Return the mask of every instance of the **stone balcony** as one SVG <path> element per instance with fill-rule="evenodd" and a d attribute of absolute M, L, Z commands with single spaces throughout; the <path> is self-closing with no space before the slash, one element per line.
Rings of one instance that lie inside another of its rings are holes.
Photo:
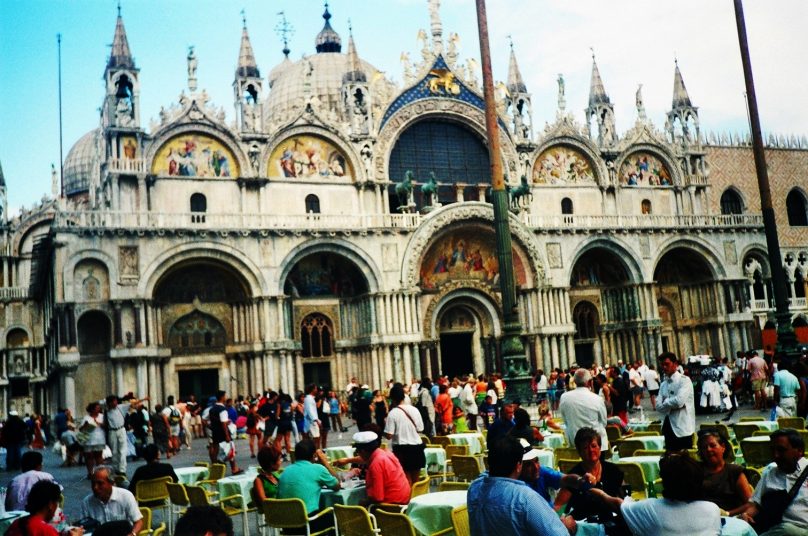
<path fill-rule="evenodd" d="M 58 212 L 55 219 L 55 227 L 59 229 L 153 230 L 229 230 L 233 231 L 254 230 L 305 230 L 359 231 L 364 230 L 408 231 L 417 228 L 429 215 L 413 214 L 300 214 L 293 215 L 259 214 L 175 213 L 95 211 Z M 763 229 L 762 217 L 756 215 L 537 215 L 522 212 L 518 217 L 527 227 L 536 231 L 587 232 L 645 230 L 670 231 Z"/>
<path fill-rule="evenodd" d="M 29 297 L 29 287 L 5 287 L 0 289 L 0 301 L 24 300 Z"/>
<path fill-rule="evenodd" d="M 146 173 L 147 169 L 146 162 L 144 159 L 110 158 L 107 163 L 109 172 L 116 173 L 141 174 Z"/>

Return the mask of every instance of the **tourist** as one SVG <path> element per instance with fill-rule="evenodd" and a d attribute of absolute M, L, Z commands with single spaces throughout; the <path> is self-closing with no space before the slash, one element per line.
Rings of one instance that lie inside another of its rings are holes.
<path fill-rule="evenodd" d="M 313 440 L 316 448 L 320 449 L 320 422 L 316 404 L 315 396 L 318 390 L 316 384 L 311 384 L 307 386 L 303 404 L 304 427 L 303 431 L 305 435 Z"/>
<path fill-rule="evenodd" d="M 280 475 L 281 459 L 281 452 L 274 446 L 265 446 L 260 449 L 258 453 L 257 458 L 260 468 L 258 475 L 255 479 L 251 491 L 251 497 L 256 507 L 260 508 L 261 503 L 268 498 L 276 498 L 278 494 L 278 488 Z"/>
<path fill-rule="evenodd" d="M 178 482 L 179 480 L 171 464 L 160 462 L 160 452 L 158 446 L 151 444 L 143 447 L 143 457 L 146 463 L 136 469 L 129 484 L 129 490 L 136 495 L 137 483 L 141 481 L 164 477 L 170 477 L 173 482 Z M 151 504 L 145 504 L 145 506 L 154 506 Z"/>
<path fill-rule="evenodd" d="M 91 402 L 86 408 L 87 413 L 82 421 L 78 431 L 79 441 L 82 445 L 87 471 L 88 479 L 92 479 L 93 470 L 96 466 L 101 464 L 103 460 L 103 452 L 106 446 L 106 441 L 104 431 L 104 416 L 101 411 L 101 404 L 97 402 Z"/>
<path fill-rule="evenodd" d="M 626 426 L 628 423 L 628 413 L 627 409 L 631 399 L 628 385 L 620 371 L 618 366 L 614 366 L 609 369 L 610 376 L 612 380 L 609 391 L 609 398 L 612 404 L 614 414 L 618 416 Z"/>
<path fill-rule="evenodd" d="M 589 474 L 583 476 L 571 474 L 567 476 L 556 470 L 541 465 L 539 458 L 539 451 L 531 446 L 527 440 L 519 439 L 520 443 L 523 447 L 522 468 L 519 478 L 540 495 L 551 505 L 550 489 L 557 490 L 563 487 L 575 489 L 581 488 L 584 482 L 595 483 L 595 477 Z"/>
<path fill-rule="evenodd" d="M 644 380 L 642 375 L 639 370 L 639 363 L 635 361 L 628 371 L 629 375 L 630 388 L 633 398 L 633 402 L 632 411 L 639 411 L 641 408 L 641 403 L 644 387 Z"/>
<path fill-rule="evenodd" d="M 279 478 L 278 491 L 278 499 L 298 498 L 303 501 L 309 517 L 315 516 L 320 509 L 320 496 L 323 488 L 338 490 L 340 486 L 336 471 L 332 468 L 322 450 L 316 449 L 313 440 L 304 437 L 295 447 L 295 463 L 287 466 Z M 310 532 L 316 532 L 333 526 L 333 515 L 327 515 L 319 518 L 310 524 Z"/>
<path fill-rule="evenodd" d="M 588 427 L 597 431 L 601 437 L 601 448 L 603 452 L 608 451 L 609 445 L 605 427 L 607 422 L 606 406 L 602 398 L 592 392 L 590 388 L 591 382 L 591 375 L 587 369 L 577 369 L 572 377 L 576 388 L 563 394 L 560 399 L 558 413 L 563 420 L 566 426 L 565 432 L 568 445 L 575 444 L 576 433 L 582 428 Z"/>
<path fill-rule="evenodd" d="M 153 442 L 157 445 L 161 452 L 165 453 L 166 457 L 170 459 L 173 455 L 170 443 L 170 424 L 167 416 L 163 413 L 164 407 L 160 404 L 154 405 L 154 412 L 150 415 L 149 420 L 152 433 Z"/>
<path fill-rule="evenodd" d="M 708 429 L 698 431 L 697 442 L 698 451 L 704 471 L 704 499 L 716 504 L 730 516 L 735 516 L 745 511 L 748 507 L 753 490 L 743 471 L 743 467 L 734 463 L 735 453 L 728 439 L 716 429 Z"/>
<path fill-rule="evenodd" d="M 327 401 L 325 392 L 319 388 L 316 397 L 316 403 L 318 418 L 320 422 L 320 433 L 319 448 L 324 449 L 328 448 L 328 435 L 331 428 L 329 414 L 329 406 Z"/>
<path fill-rule="evenodd" d="M 178 521 L 174 532 L 174 536 L 234 536 L 232 520 L 219 506 L 193 506 L 189 507 Z"/>
<path fill-rule="evenodd" d="M 366 385 L 363 385 L 358 388 L 355 394 L 352 410 L 357 427 L 360 431 L 365 429 L 367 425 L 371 424 L 372 420 L 371 413 L 371 403 L 372 397 Z"/>
<path fill-rule="evenodd" d="M 33 486 L 40 481 L 45 481 L 54 482 L 54 477 L 49 473 L 42 471 L 43 465 L 43 456 L 40 452 L 32 451 L 26 451 L 21 458 L 21 467 L 22 473 L 14 477 L 8 486 L 5 501 L 5 507 L 7 511 L 20 511 L 25 509 L 29 494 Z"/>
<path fill-rule="evenodd" d="M 524 449 L 518 439 L 511 437 L 506 437 L 489 446 L 489 472 L 472 482 L 468 490 L 467 501 L 470 531 L 472 536 L 520 536 L 530 534 L 540 534 L 548 536 L 566 536 L 575 534 L 577 526 L 575 520 L 571 516 L 558 517 L 546 500 L 518 478 L 522 471 Z"/>
<path fill-rule="evenodd" d="M 273 434 L 275 434 L 278 426 L 278 412 L 279 394 L 273 391 L 269 391 L 264 398 L 263 402 L 259 405 L 257 413 L 264 423 L 264 427 L 262 445 L 269 445 L 272 440 Z M 277 432 L 276 441 L 277 442 L 281 432 Z"/>
<path fill-rule="evenodd" d="M 209 454 L 211 463 L 221 462 L 219 463 L 229 462 L 232 474 L 235 475 L 243 473 L 238 467 L 235 457 L 235 444 L 232 437 L 230 427 L 230 418 L 224 403 L 226 396 L 226 392 L 222 390 L 218 390 L 216 398 L 216 403 L 210 407 L 208 415 L 212 440 L 209 449 Z"/>
<path fill-rule="evenodd" d="M 411 484 L 397 456 L 381 448 L 379 436 L 375 432 L 369 431 L 355 433 L 353 437 L 355 453 L 367 466 L 365 480 L 366 480 L 367 500 L 364 504 L 378 503 L 401 504 L 408 504 L 411 493 Z"/>
<path fill-rule="evenodd" d="M 168 422 L 169 438 L 169 448 L 172 455 L 174 455 L 179 452 L 180 444 L 180 436 L 182 420 L 182 414 L 179 408 L 175 404 L 175 399 L 173 395 L 167 397 L 166 405 L 162 411 L 163 416 L 165 416 Z"/>
<path fill-rule="evenodd" d="M 492 402 L 492 397 L 486 394 L 483 400 L 479 407 L 479 413 L 482 418 L 484 427 L 487 432 L 490 428 L 490 426 L 496 418 L 496 406 Z"/>
<path fill-rule="evenodd" d="M 293 401 L 290 395 L 281 391 L 278 397 L 275 418 L 277 422 L 277 433 L 275 441 L 275 447 L 280 451 L 282 441 L 286 451 L 282 455 L 283 461 L 287 460 L 292 451 L 291 444 L 291 435 L 295 426 L 294 419 Z"/>
<path fill-rule="evenodd" d="M 537 427 L 541 430 L 551 429 L 555 431 L 563 433 L 563 427 L 554 419 L 547 400 L 546 398 L 540 402 L 538 409 L 538 416 Z"/>
<path fill-rule="evenodd" d="M 14 521 L 4 534 L 7 536 L 59 536 L 58 532 L 50 523 L 58 509 L 61 496 L 61 490 L 60 486 L 50 481 L 45 480 L 37 482 L 33 485 L 27 498 L 25 509 L 30 514 Z M 72 528 L 67 531 L 60 536 L 80 536 L 85 532 L 80 528 Z"/>
<path fill-rule="evenodd" d="M 797 416 L 798 399 L 801 401 L 805 398 L 806 394 L 802 389 L 798 378 L 791 371 L 794 365 L 786 359 L 782 359 L 778 366 L 778 370 L 774 375 L 773 386 L 774 384 L 774 400 L 777 407 L 777 417 L 793 417 Z"/>
<path fill-rule="evenodd" d="M 453 419 L 453 413 L 454 405 L 448 393 L 448 388 L 446 384 L 439 384 L 439 393 L 434 403 L 436 418 L 436 433 L 440 435 L 447 435 L 452 433 Z"/>
<path fill-rule="evenodd" d="M 117 474 L 126 476 L 127 468 L 128 442 L 127 436 L 126 425 L 130 407 L 130 402 L 121 403 L 120 399 L 115 395 L 110 395 L 106 397 L 106 410 L 105 415 L 108 444 L 112 453 L 111 464 Z"/>
<path fill-rule="evenodd" d="M 747 353 L 747 369 L 749 372 L 749 378 L 754 396 L 755 403 L 754 408 L 762 411 L 766 411 L 767 403 L 767 396 L 766 391 L 768 372 L 768 366 L 765 360 L 758 355 L 757 351 L 753 350 Z"/>
<path fill-rule="evenodd" d="M 343 427 L 341 416 L 341 404 L 339 399 L 338 399 L 335 391 L 332 390 L 328 392 L 327 400 L 329 409 L 329 415 L 331 422 L 331 428 L 341 432 L 347 432 L 347 428 Z"/>
<path fill-rule="evenodd" d="M 477 423 L 479 412 L 479 408 L 475 397 L 477 380 L 472 374 L 465 379 L 465 383 L 460 394 L 460 400 L 461 406 L 466 416 L 469 430 L 473 431 L 477 431 Z"/>
<path fill-rule="evenodd" d="M 259 430 L 258 425 L 261 419 L 257 412 L 257 403 L 251 403 L 246 418 L 246 429 L 251 457 L 252 458 L 256 458 L 256 450 L 261 444 L 260 438 L 262 434 L 261 430 Z"/>
<path fill-rule="evenodd" d="M 797 431 L 790 429 L 774 431 L 770 437 L 770 442 L 774 463 L 766 468 L 752 495 L 749 509 L 739 516 L 754 525 L 755 517 L 762 510 L 761 506 L 767 493 L 776 491 L 789 492 L 800 477 L 808 471 L 808 461 L 805 457 L 805 442 Z M 780 519 L 774 519 L 775 525 L 766 532 L 764 536 L 804 536 L 808 531 L 808 486 L 805 479 L 799 489 Z"/>
<path fill-rule="evenodd" d="M 424 425 L 419 411 L 410 404 L 405 402 L 406 397 L 403 385 L 399 383 L 395 383 L 390 390 L 392 408 L 389 413 L 384 430 L 384 436 L 391 441 L 392 450 L 403 468 L 410 486 L 419 479 L 421 471 L 426 465 L 424 446 L 419 433 L 423 431 Z"/>
<path fill-rule="evenodd" d="M 654 366 L 653 365 L 649 365 L 643 375 L 644 381 L 649 394 L 652 410 L 656 411 L 656 401 L 660 386 L 659 381 L 659 375 Z"/>
<path fill-rule="evenodd" d="M 498 418 L 496 418 L 489 428 L 486 438 L 487 442 L 487 446 L 489 450 L 493 444 L 507 435 L 514 425 L 514 406 L 511 404 L 504 404 Z"/>
<path fill-rule="evenodd" d="M 508 435 L 526 440 L 531 445 L 536 445 L 545 439 L 537 427 L 531 426 L 530 417 L 527 411 L 522 408 L 514 409 L 514 425 L 508 433 Z"/>
<path fill-rule="evenodd" d="M 17 410 L 12 410 L 7 414 L 9 415 L 4 425 L 0 431 L 0 442 L 7 449 L 6 466 L 6 471 L 15 471 L 20 469 L 22 449 L 27 440 L 27 428 L 25 423 L 19 416 Z"/>
<path fill-rule="evenodd" d="M 82 519 L 90 518 L 101 525 L 111 522 L 120 521 L 128 522 L 131 526 L 129 534 L 138 534 L 143 528 L 143 518 L 134 495 L 126 489 L 114 486 L 111 470 L 108 466 L 99 466 L 94 468 L 91 478 L 92 493 L 85 497 L 82 503 Z"/>
<path fill-rule="evenodd" d="M 690 379 L 678 371 L 678 361 L 674 353 L 666 352 L 659 356 L 660 368 L 665 375 L 665 379 L 662 383 L 657 404 L 657 410 L 665 416 L 663 421 L 662 432 L 665 438 L 665 451 L 673 451 L 686 450 L 692 448 L 692 437 L 695 430 L 695 410 L 693 386 Z"/>
<path fill-rule="evenodd" d="M 431 437 L 435 435 L 435 421 L 436 417 L 434 405 L 434 401 L 431 394 L 432 384 L 430 377 L 423 377 L 420 383 L 416 406 L 421 416 L 424 427 L 424 434 Z"/>

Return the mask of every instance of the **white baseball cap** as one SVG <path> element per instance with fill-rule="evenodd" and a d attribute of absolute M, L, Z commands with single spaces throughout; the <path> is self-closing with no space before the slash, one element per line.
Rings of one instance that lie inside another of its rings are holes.
<path fill-rule="evenodd" d="M 379 436 L 374 432 L 370 431 L 365 431 L 361 432 L 356 432 L 352 437 L 354 445 L 361 445 L 371 443 L 377 440 Z"/>
<path fill-rule="evenodd" d="M 522 438 L 519 439 L 519 440 L 524 452 L 523 454 L 522 461 L 527 461 L 532 460 L 538 457 L 539 455 L 538 451 L 532 447 L 528 441 Z"/>

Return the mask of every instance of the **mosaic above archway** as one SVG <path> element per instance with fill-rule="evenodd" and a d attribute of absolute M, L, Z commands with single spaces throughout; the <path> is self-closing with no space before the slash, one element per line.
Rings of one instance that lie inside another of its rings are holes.
<path fill-rule="evenodd" d="M 363 294 L 368 291 L 368 286 L 363 274 L 354 263 L 342 256 L 330 253 L 316 253 L 305 257 L 296 263 L 290 272 L 284 284 L 284 292 L 293 297 L 351 297 Z"/>
<path fill-rule="evenodd" d="M 238 177 L 240 173 L 238 163 L 232 152 L 218 140 L 207 135 L 194 133 L 176 136 L 167 142 L 160 148 L 155 156 L 152 166 L 152 173 L 156 175 L 191 177 Z"/>
<path fill-rule="evenodd" d="M 632 186 L 671 186 L 673 183 L 670 172 L 662 161 L 653 154 L 645 152 L 636 152 L 626 158 L 620 168 L 619 177 L 621 185 Z"/>
<path fill-rule="evenodd" d="M 314 179 L 322 177 L 332 177 L 353 176 L 353 171 L 347 158 L 335 145 L 320 137 L 304 135 L 289 137 L 278 145 L 273 151 L 269 159 L 267 168 L 269 177 L 277 177 Z"/>
<path fill-rule="evenodd" d="M 465 280 L 474 280 L 495 286 L 499 284 L 499 264 L 496 254 L 494 233 L 481 231 L 473 228 L 454 231 L 442 236 L 430 246 L 422 259 L 419 284 L 423 290 L 436 289 L 447 283 Z M 522 286 L 526 284 L 527 277 L 524 263 L 520 254 L 514 246 L 512 253 L 515 279 L 518 285 Z"/>
<path fill-rule="evenodd" d="M 581 183 L 595 183 L 595 177 L 589 161 L 581 152 L 566 146 L 556 146 L 544 150 L 537 159 L 533 171 L 533 183 L 545 185 Z"/>

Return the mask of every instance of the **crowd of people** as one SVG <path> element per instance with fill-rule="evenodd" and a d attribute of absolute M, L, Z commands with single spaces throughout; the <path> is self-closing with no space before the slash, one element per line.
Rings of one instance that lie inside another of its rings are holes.
<path fill-rule="evenodd" d="M 236 460 L 236 437 L 243 437 L 260 468 L 248 499 L 256 505 L 266 498 L 300 498 L 315 521 L 311 530 L 333 526 L 334 518 L 321 513 L 320 493 L 355 477 L 366 482 L 366 504 L 406 504 L 426 465 L 424 438 L 485 429 L 489 469 L 470 485 L 467 501 L 473 534 L 574 534 L 579 521 L 603 523 L 609 534 L 719 534 L 722 513 L 737 516 L 754 523 L 765 510 L 767 491 L 788 491 L 807 467 L 802 436 L 791 429 L 774 432 L 770 439 L 774 462 L 754 489 L 735 459 L 728 437 L 714 429 L 696 431 L 696 399 L 690 372 L 672 353 L 662 353 L 653 365 L 638 362 L 535 373 L 532 384 L 538 419 L 533 418 L 520 401 L 508 395 L 505 380 L 497 374 L 413 379 L 407 384 L 390 380 L 383 389 L 373 390 L 354 377 L 341 392 L 311 384 L 295 395 L 269 389 L 253 396 L 229 397 L 219 390 L 202 405 L 192 396 L 177 402 L 172 395 L 149 409 L 150 400 L 130 393 L 91 403 L 80 421 L 61 408 L 47 427 L 40 416 L 27 421 L 11 413 L 0 434 L 7 451 L 7 471 L 22 470 L 8 485 L 6 509 L 29 511 L 31 515 L 17 520 L 7 534 L 54 534 L 47 527 L 75 536 L 82 530 L 71 528 L 52 506 L 62 490 L 51 474 L 43 471 L 41 450 L 51 437 L 61 448 L 66 467 L 84 462 L 92 492 L 82 501 L 82 519 L 76 524 L 94 532 L 105 526 L 110 534 L 137 534 L 143 523 L 133 492 L 139 481 L 166 476 L 178 482 L 172 463 L 162 461 L 193 445 L 192 439 L 206 437 L 209 461 L 229 464 L 233 476 L 243 473 Z M 622 471 L 612 462 L 607 425 L 617 425 L 625 435 L 631 433 L 629 414 L 642 414 L 645 394 L 660 417 L 666 453 L 660 461 L 664 498 L 633 501 L 628 497 Z M 723 359 L 713 365 L 734 389 L 732 409 L 737 407 L 737 395 L 748 386 L 756 407 L 767 410 L 767 381 L 772 381 L 776 415 L 805 415 L 805 361 L 774 360 L 768 363 L 753 352 L 738 357 L 733 368 Z M 563 432 L 582 460 L 565 474 L 540 464 L 536 449 L 550 432 Z M 808 529 L 808 484 L 796 490 L 795 498 L 768 535 L 805 534 Z M 330 461 L 325 454 L 331 430 L 342 434 L 355 424 L 353 457 Z M 127 462 L 137 457 L 145 461 L 128 479 Z M 687 452 L 696 444 L 698 456 Z M 760 369 L 767 373 L 761 384 Z"/>

